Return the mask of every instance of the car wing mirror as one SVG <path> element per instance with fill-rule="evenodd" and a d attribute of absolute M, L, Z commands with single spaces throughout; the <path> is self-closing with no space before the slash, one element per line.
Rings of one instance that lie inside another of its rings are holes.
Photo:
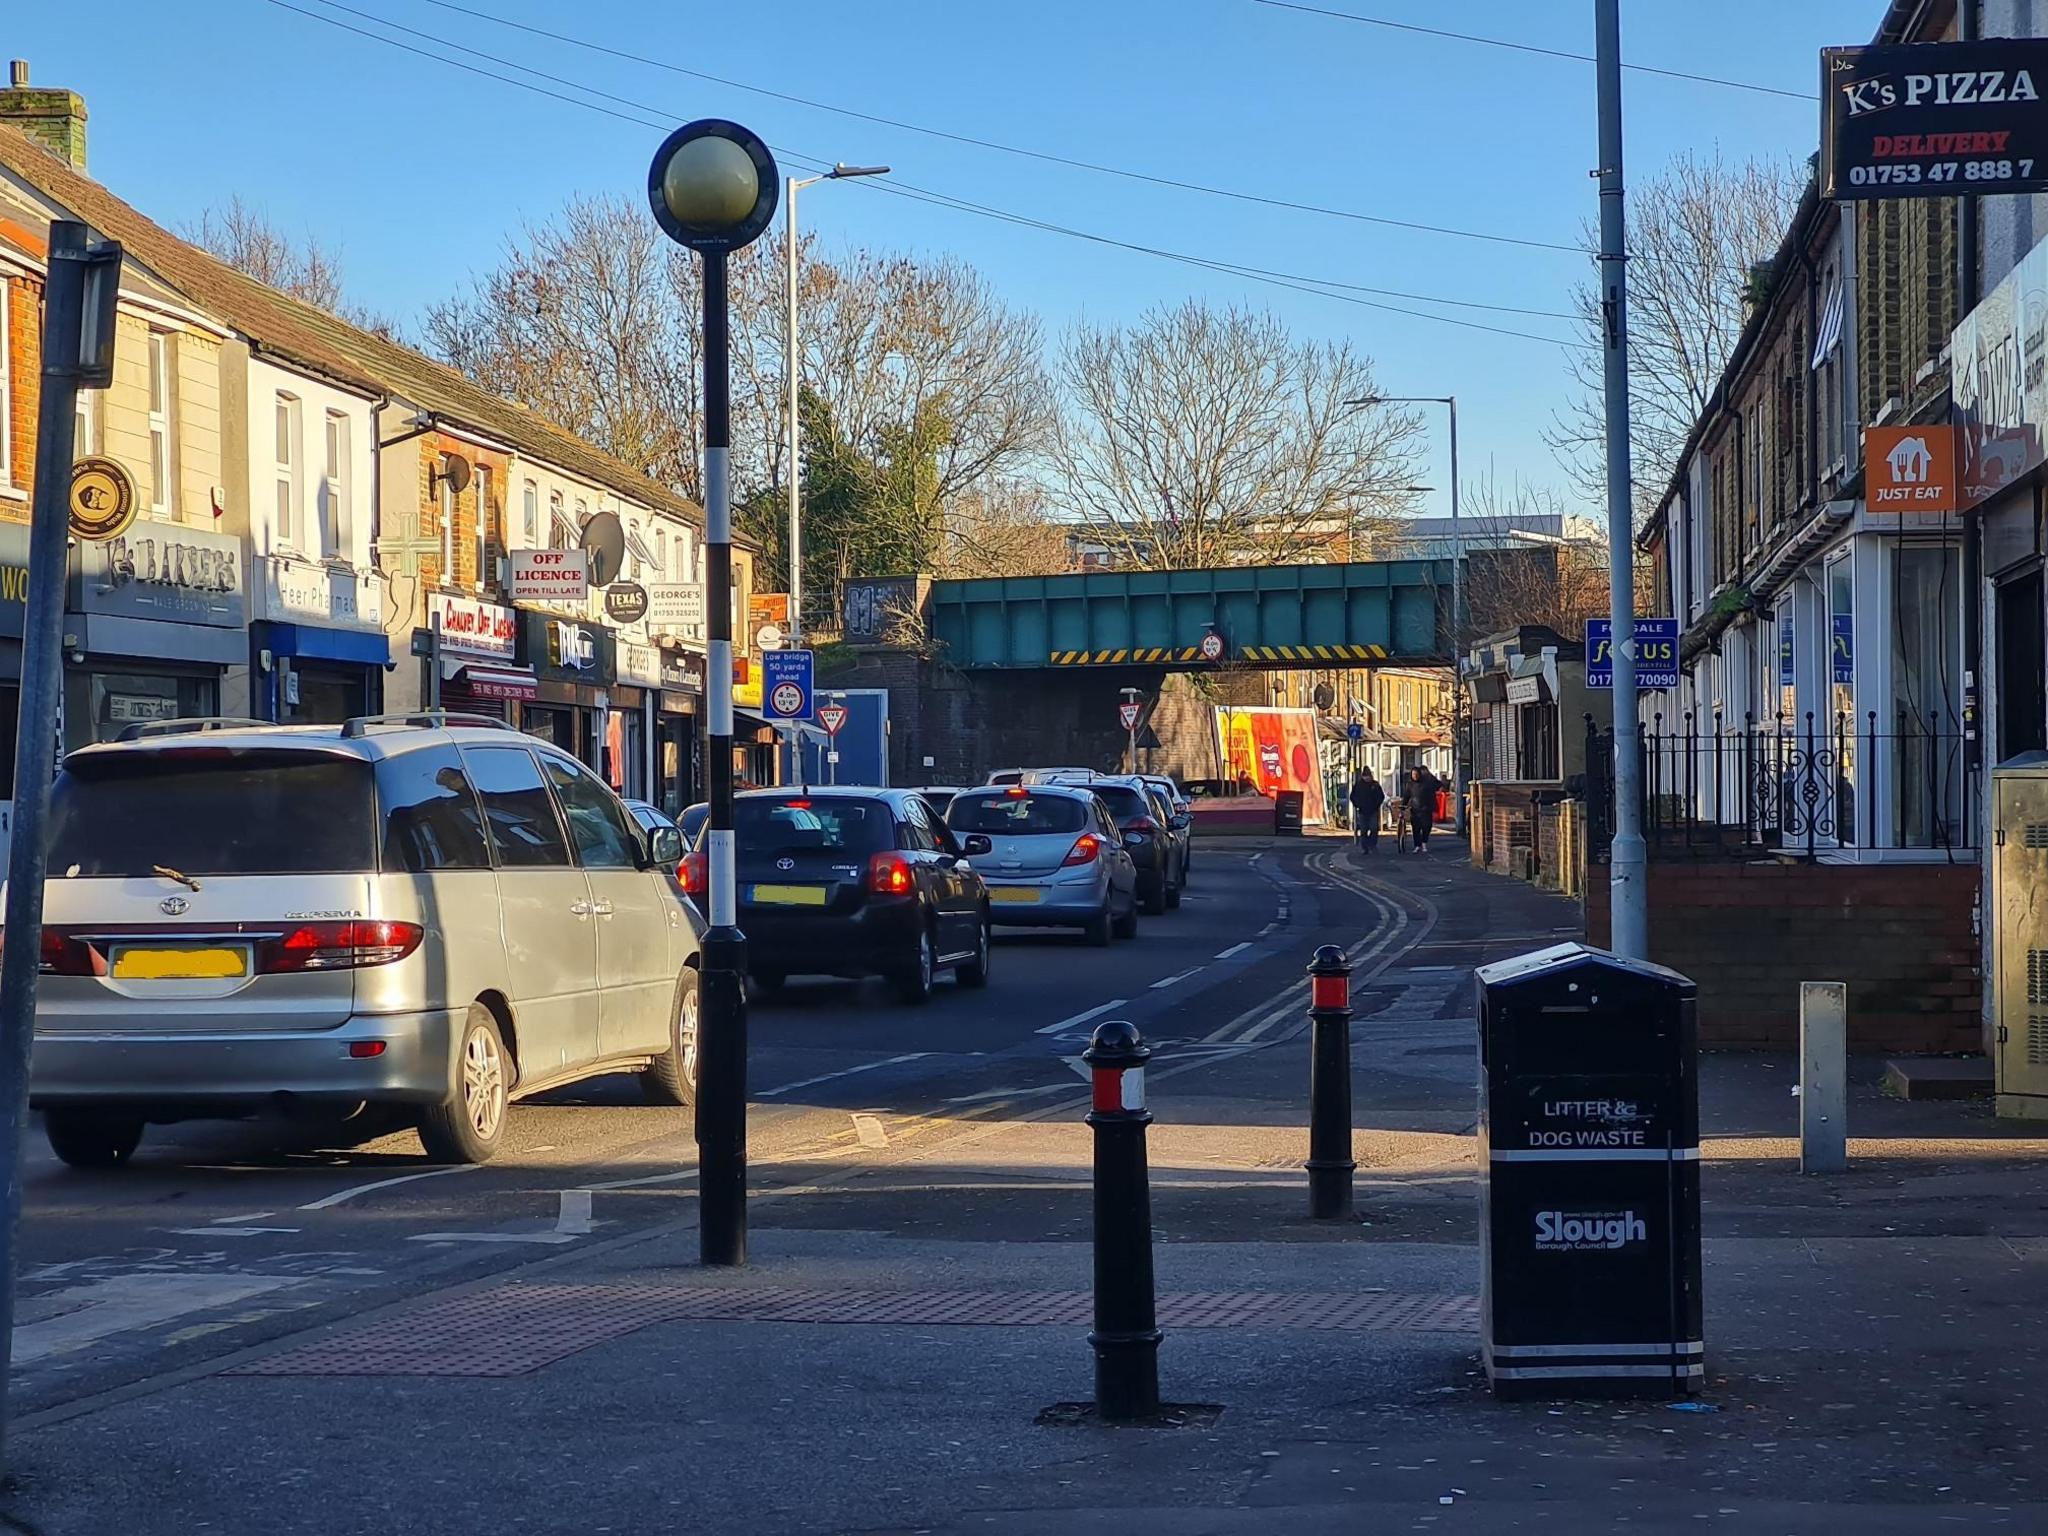
<path fill-rule="evenodd" d="M 650 835 L 650 854 L 652 867 L 670 867 L 680 862 L 683 853 L 681 836 L 678 830 L 672 827 L 657 827 Z"/>

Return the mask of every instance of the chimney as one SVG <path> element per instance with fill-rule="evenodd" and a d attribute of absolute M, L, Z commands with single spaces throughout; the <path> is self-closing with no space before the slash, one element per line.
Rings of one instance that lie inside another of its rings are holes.
<path fill-rule="evenodd" d="M 0 121 L 21 130 L 82 174 L 86 169 L 86 108 L 82 97 L 68 90 L 32 88 L 29 83 L 29 64 L 17 58 L 9 63 L 9 87 L 0 93 Z"/>

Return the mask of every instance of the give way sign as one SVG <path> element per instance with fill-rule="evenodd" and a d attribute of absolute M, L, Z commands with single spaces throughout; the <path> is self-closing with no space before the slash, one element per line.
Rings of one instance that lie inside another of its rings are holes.
<path fill-rule="evenodd" d="M 848 718 L 848 709 L 842 704 L 823 704 L 818 707 L 816 714 L 818 724 L 831 736 L 836 736 Z"/>
<path fill-rule="evenodd" d="M 1119 721 L 1127 732 L 1134 729 L 1142 712 L 1142 705 L 1135 702 L 1126 702 L 1119 705 L 1118 712 Z"/>

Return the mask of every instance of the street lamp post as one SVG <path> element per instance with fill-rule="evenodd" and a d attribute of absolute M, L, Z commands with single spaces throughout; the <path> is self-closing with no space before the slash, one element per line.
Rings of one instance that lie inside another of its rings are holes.
<path fill-rule="evenodd" d="M 662 143 L 649 170 L 649 196 L 655 220 L 669 237 L 698 252 L 703 261 L 703 381 L 709 805 L 706 831 L 708 926 L 701 943 L 699 1065 L 696 1114 L 700 1175 L 700 1258 L 705 1265 L 742 1266 L 746 1257 L 746 1092 L 745 939 L 737 924 L 733 824 L 732 575 L 729 465 L 730 433 L 727 256 L 756 240 L 773 218 L 778 192 L 777 166 L 765 144 L 749 130 L 723 119 L 704 119 L 679 128 Z"/>
<path fill-rule="evenodd" d="M 799 272 L 797 209 L 799 191 L 823 181 L 887 175 L 889 166 L 854 167 L 836 163 L 830 171 L 807 178 L 787 178 L 785 186 L 785 349 L 788 479 L 788 577 L 790 601 L 788 634 L 791 647 L 801 647 L 803 625 L 802 602 L 800 500 L 799 348 L 798 344 Z"/>
<path fill-rule="evenodd" d="M 1453 570 L 1452 574 L 1451 637 L 1455 672 L 1465 638 L 1464 577 L 1464 550 L 1460 515 L 1459 465 L 1456 397 L 1402 397 L 1374 396 L 1345 401 L 1345 405 L 1362 406 L 1398 404 L 1443 404 L 1447 407 L 1449 432 L 1450 512 Z M 1462 688 L 1453 681 L 1453 750 L 1458 792 L 1453 797 L 1455 825 L 1460 834 L 1466 830 L 1465 796 L 1468 764 L 1462 742 Z"/>

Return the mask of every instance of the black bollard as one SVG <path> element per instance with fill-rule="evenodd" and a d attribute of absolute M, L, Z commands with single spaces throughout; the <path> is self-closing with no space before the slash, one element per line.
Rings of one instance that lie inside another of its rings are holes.
<path fill-rule="evenodd" d="M 1094 1328 L 1088 1337 L 1096 1357 L 1096 1410 L 1103 1421 L 1128 1421 L 1155 1418 L 1159 1410 L 1157 1353 L 1162 1334 L 1156 1325 L 1146 1135 L 1152 1117 L 1144 1107 L 1143 1066 L 1152 1054 L 1130 1022 L 1109 1020 L 1096 1028 L 1082 1059 L 1092 1068 L 1092 1106 L 1086 1120 L 1094 1132 Z"/>
<path fill-rule="evenodd" d="M 1312 1024 L 1308 1177 L 1310 1218 L 1341 1221 L 1354 1216 L 1354 1159 L 1352 1155 L 1352 1116 L 1349 988 L 1351 967 L 1338 945 L 1319 946 L 1308 969 L 1311 990 L 1310 1013 Z"/>

